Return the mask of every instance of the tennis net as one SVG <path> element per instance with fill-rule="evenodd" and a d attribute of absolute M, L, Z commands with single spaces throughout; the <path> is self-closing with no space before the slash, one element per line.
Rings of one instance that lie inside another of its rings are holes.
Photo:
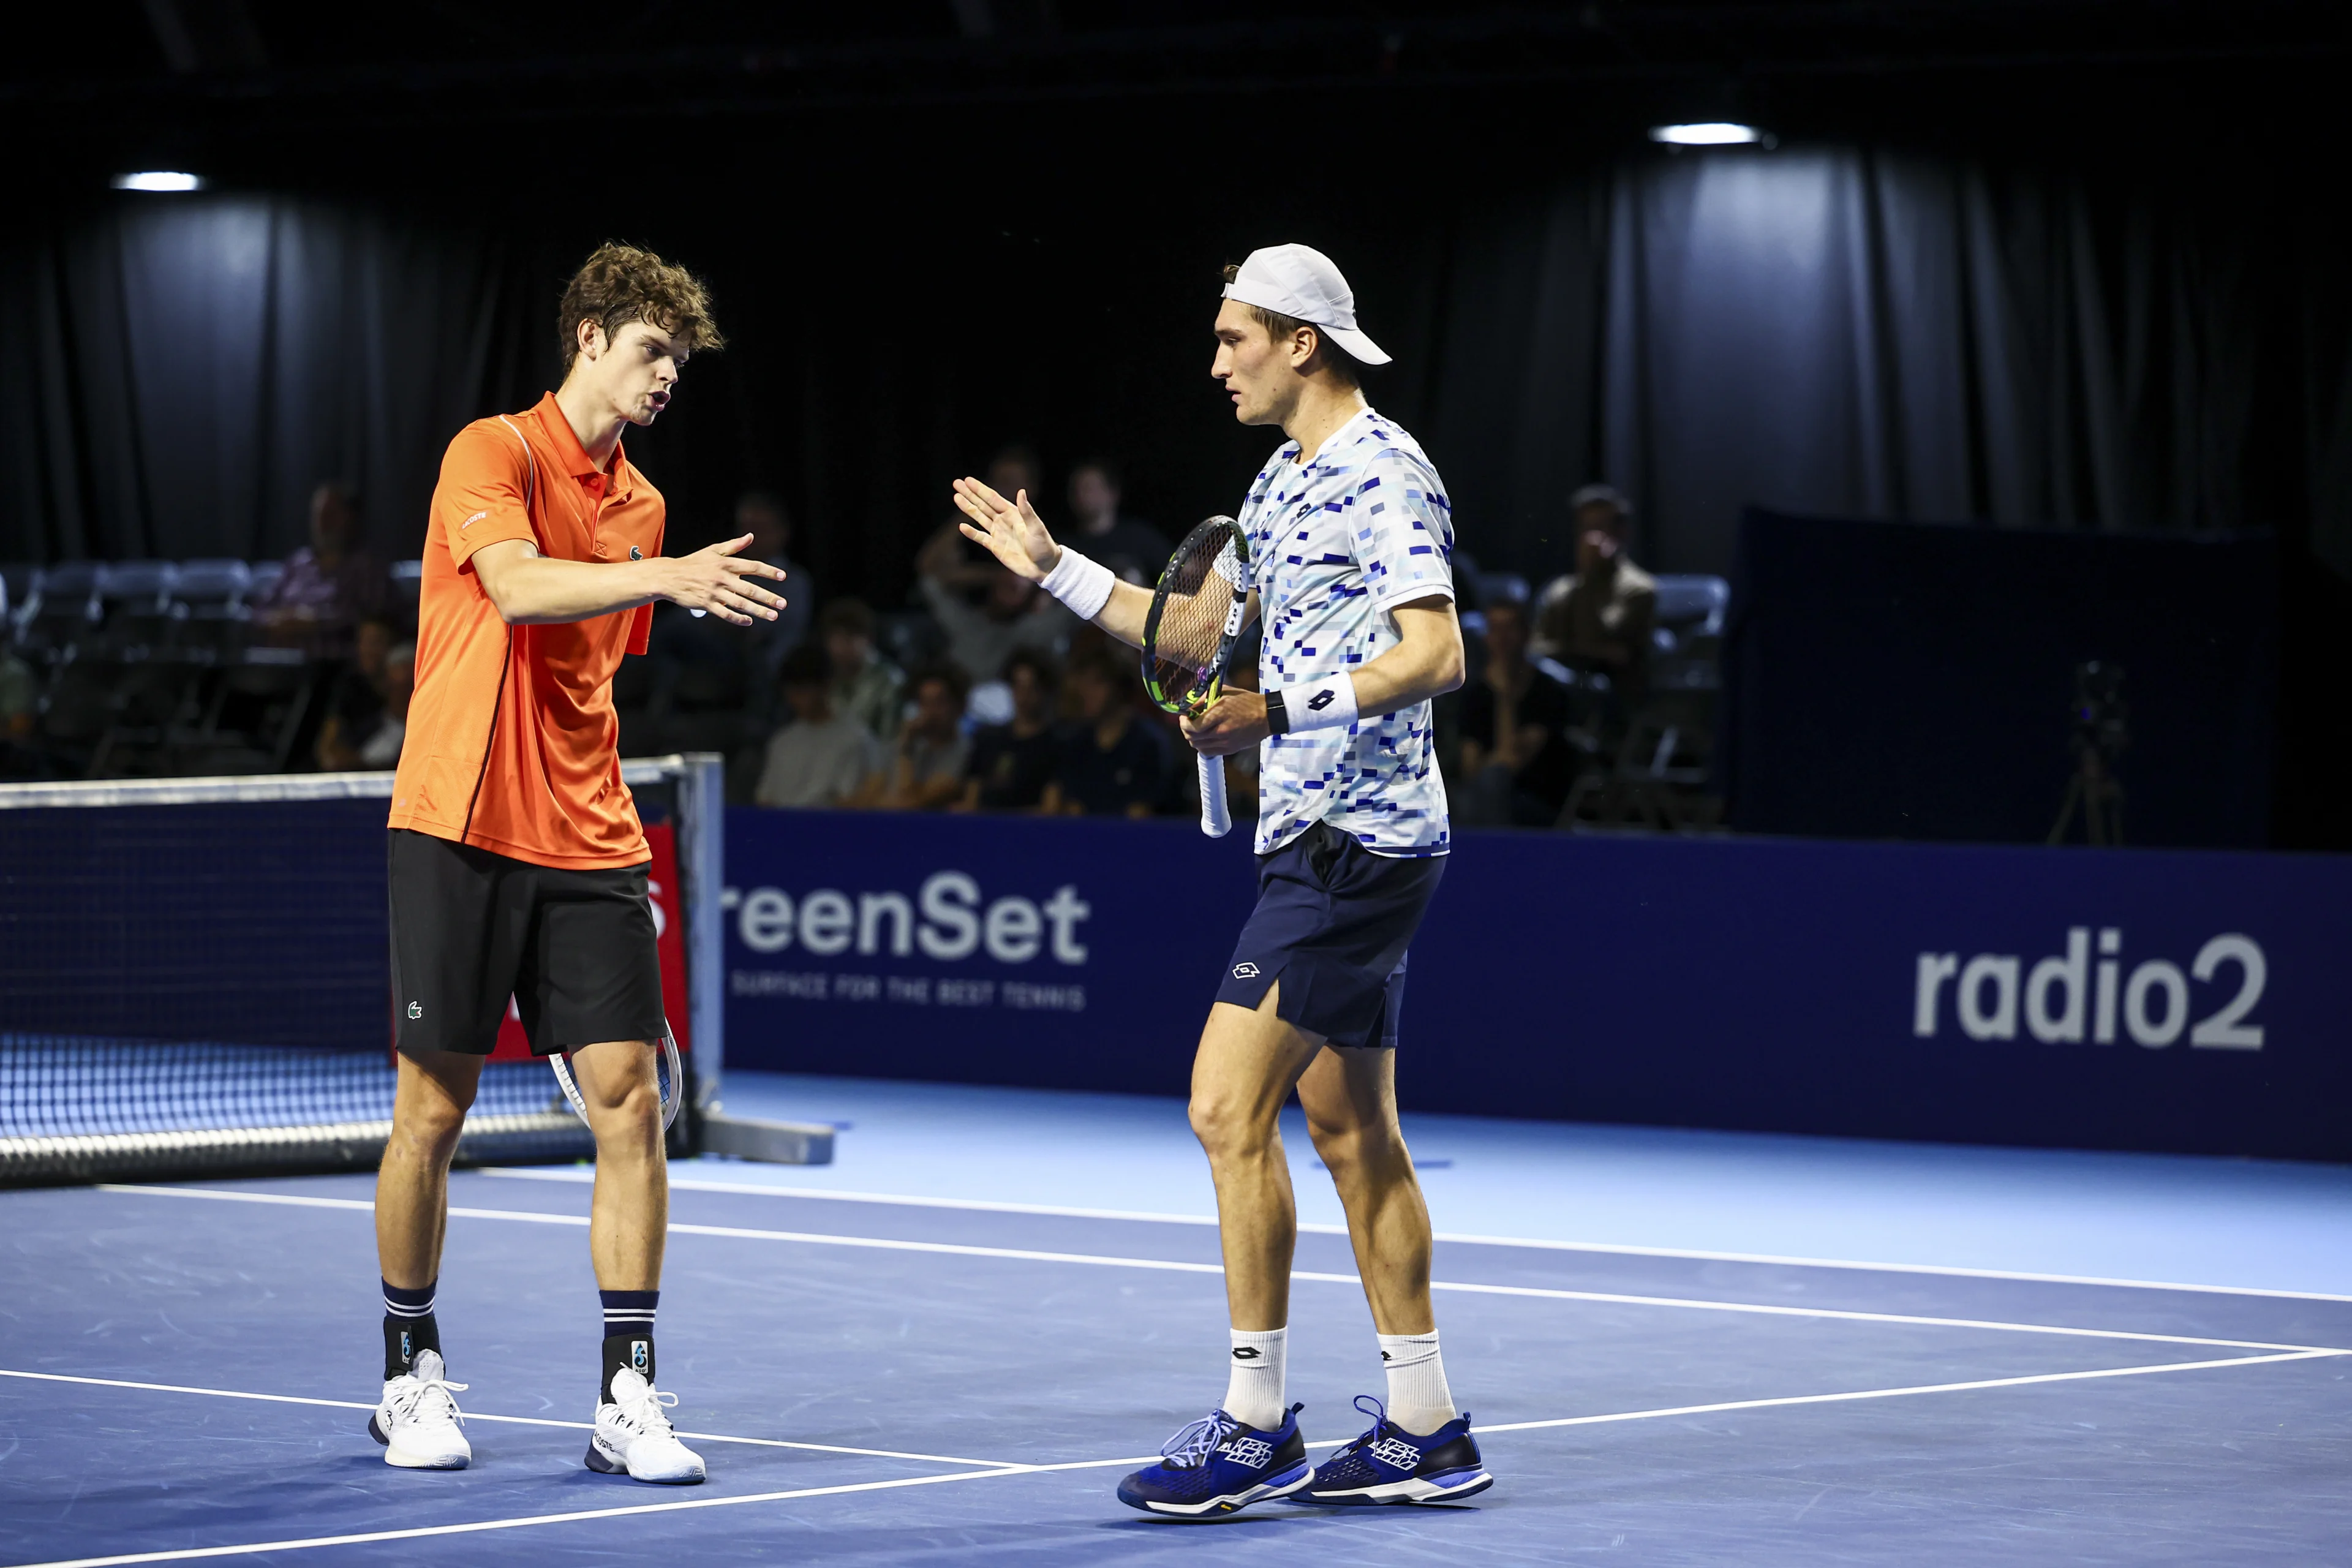
<path fill-rule="evenodd" d="M 0 1184 L 373 1166 L 390 1132 L 393 1092 L 384 825 L 389 773 L 0 786 Z M 696 756 L 628 762 L 623 773 L 665 853 L 674 845 L 684 960 L 669 1005 L 681 1045 L 696 1045 L 683 1095 L 715 1084 L 719 1029 L 701 968 L 715 967 L 720 799 L 718 759 Z M 593 1142 L 541 1061 L 488 1063 L 457 1156 L 470 1163 L 572 1159 L 593 1152 Z M 673 1130 L 673 1152 L 688 1152 L 697 1120 L 689 1113 Z"/>

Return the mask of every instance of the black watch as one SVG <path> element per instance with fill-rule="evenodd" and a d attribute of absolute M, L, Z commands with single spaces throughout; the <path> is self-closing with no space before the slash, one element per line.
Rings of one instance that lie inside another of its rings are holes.
<path fill-rule="evenodd" d="M 1263 693 L 1270 736 L 1280 736 L 1289 731 L 1286 710 L 1282 693 L 1279 689 L 1270 689 Z"/>

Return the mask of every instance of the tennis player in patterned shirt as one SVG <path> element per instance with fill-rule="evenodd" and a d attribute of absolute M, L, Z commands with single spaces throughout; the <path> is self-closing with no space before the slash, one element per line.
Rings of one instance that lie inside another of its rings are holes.
<path fill-rule="evenodd" d="M 1408 952 L 1450 848 L 1445 794 L 1431 745 L 1431 698 L 1461 685 L 1465 662 L 1450 573 L 1452 522 L 1441 479 L 1412 437 L 1365 403 L 1358 367 L 1389 359 L 1356 324 L 1352 292 L 1330 258 L 1301 244 L 1256 250 L 1227 277 L 1213 369 L 1244 425 L 1278 425 L 1288 437 L 1255 480 L 1239 521 L 1251 541 L 1251 615 L 1264 621 L 1263 694 L 1231 690 L 1183 726 L 1196 750 L 1213 756 L 1261 746 L 1260 897 L 1230 959 L 1195 1056 L 1190 1112 L 1216 1186 L 1232 1331 L 1223 1404 L 1169 1441 L 1160 1463 L 1126 1478 L 1118 1495 L 1134 1508 L 1186 1517 L 1223 1513 L 1270 1499 L 1335 1504 L 1452 1502 L 1493 1482 L 1445 1379 L 1430 1300 L 1431 1225 L 1397 1119 L 1393 1070 Z M 1387 1376 L 1387 1404 L 1359 1398 L 1374 1425 L 1319 1468 L 1309 1467 L 1294 1405 L 1284 1405 L 1289 1283 L 1297 1226 L 1277 1114 L 1294 1089 L 1344 1205 Z M 1009 499 L 968 478 L 954 486 L 966 535 L 1118 638 L 1140 647 L 1153 595 L 1055 541 L 1024 492 Z"/>
<path fill-rule="evenodd" d="M 619 767 L 612 683 L 624 654 L 646 652 L 652 603 L 665 599 L 741 626 L 775 619 L 783 601 L 761 584 L 784 572 L 743 552 L 750 534 L 677 558 L 662 555 L 665 502 L 621 447 L 624 428 L 650 426 L 667 405 L 689 353 L 720 345 L 700 281 L 646 251 L 610 244 L 593 253 L 567 288 L 558 312 L 566 377 L 532 409 L 472 423 L 449 444 L 426 522 L 415 692 L 389 823 L 390 925 L 398 1074 L 393 1127 L 377 1184 L 375 1211 L 384 1301 L 384 1392 L 369 1428 L 395 1467 L 463 1468 L 472 1458 L 447 1379 L 435 1308 L 451 1157 L 511 996 L 537 1055 L 568 1052 L 598 1152 L 589 1239 L 605 1331 L 587 1466 L 652 1483 L 701 1482 L 704 1462 L 677 1439 L 656 1387 L 653 1332 L 667 1226 L 667 1187 L 656 1057 L 667 1031 L 648 888 L 649 847 Z"/>

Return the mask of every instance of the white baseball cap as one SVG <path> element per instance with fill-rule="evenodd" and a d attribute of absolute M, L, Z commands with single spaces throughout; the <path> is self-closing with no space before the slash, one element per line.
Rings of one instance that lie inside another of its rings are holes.
<path fill-rule="evenodd" d="M 1391 358 L 1356 325 L 1352 290 L 1336 265 L 1324 254 L 1306 245 L 1293 243 L 1253 250 L 1223 291 L 1223 297 L 1287 316 L 1322 330 L 1352 358 L 1366 364 L 1387 364 Z"/>

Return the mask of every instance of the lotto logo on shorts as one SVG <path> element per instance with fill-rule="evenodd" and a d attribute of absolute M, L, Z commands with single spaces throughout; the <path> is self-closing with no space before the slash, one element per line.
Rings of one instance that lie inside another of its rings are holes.
<path fill-rule="evenodd" d="M 1399 1469 L 1411 1469 L 1418 1464 L 1421 1457 L 1420 1450 L 1394 1437 L 1389 1437 L 1372 1446 L 1369 1451 L 1370 1457 L 1383 1464 Z"/>
<path fill-rule="evenodd" d="M 1259 1437 L 1234 1438 L 1227 1444 L 1223 1450 L 1234 1461 L 1253 1468 L 1263 1468 L 1272 1460 L 1274 1450 L 1271 1444 Z"/>
<path fill-rule="evenodd" d="M 1234 966 L 1232 972 L 1234 978 L 1244 979 L 1256 977 L 1261 972 L 1258 966 L 1253 962 L 1244 962 Z"/>

